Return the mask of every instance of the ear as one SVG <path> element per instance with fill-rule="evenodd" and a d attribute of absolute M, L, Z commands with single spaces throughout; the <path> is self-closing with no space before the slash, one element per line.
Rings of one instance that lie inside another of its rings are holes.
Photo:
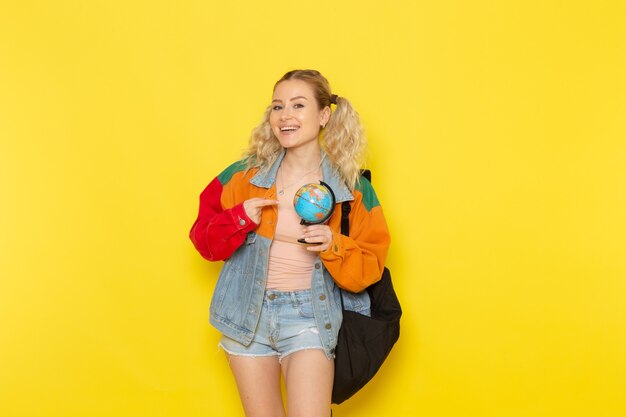
<path fill-rule="evenodd" d="M 330 117 L 331 111 L 329 106 L 326 106 L 321 110 L 320 115 L 319 124 L 325 126 L 328 122 Z"/>

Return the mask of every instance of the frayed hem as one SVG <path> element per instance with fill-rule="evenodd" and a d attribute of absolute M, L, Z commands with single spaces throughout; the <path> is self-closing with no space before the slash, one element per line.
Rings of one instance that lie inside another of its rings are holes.
<path fill-rule="evenodd" d="M 282 363 L 282 360 L 288 356 L 294 353 L 305 350 L 319 350 L 323 352 L 328 360 L 330 360 L 334 359 L 334 355 L 331 355 L 329 358 L 327 354 L 326 355 L 325 349 L 319 346 L 312 346 L 308 347 L 300 347 L 284 353 L 279 357 L 279 363 L 283 364 Z"/>
<path fill-rule="evenodd" d="M 243 357 L 253 357 L 251 358 L 258 357 L 278 357 L 281 355 L 278 353 L 261 354 L 247 353 L 240 353 L 231 351 L 223 346 L 222 342 L 218 343 L 217 347 L 218 353 L 221 349 L 222 350 L 229 355 L 229 364 L 230 362 L 230 356 Z"/>

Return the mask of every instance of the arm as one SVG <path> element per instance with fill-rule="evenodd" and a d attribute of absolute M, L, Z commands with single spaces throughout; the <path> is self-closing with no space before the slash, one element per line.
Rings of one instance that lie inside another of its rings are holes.
<path fill-rule="evenodd" d="M 234 252 L 244 241 L 247 233 L 255 229 L 257 224 L 253 222 L 247 214 L 242 202 L 230 208 L 223 208 L 221 201 L 223 186 L 217 177 L 209 184 L 200 195 L 200 204 L 198 216 L 191 229 L 189 236 L 195 247 L 204 258 L 212 261 L 223 260 L 231 256 Z"/>
<path fill-rule="evenodd" d="M 357 292 L 361 291 L 381 278 L 390 241 L 389 231 L 381 208 L 371 186 L 366 184 L 369 188 L 364 195 L 357 193 L 350 215 L 350 236 L 344 236 L 338 230 L 340 225 L 332 228 L 332 241 L 328 248 L 320 253 L 320 257 L 324 264 L 339 286 L 351 292 Z"/>

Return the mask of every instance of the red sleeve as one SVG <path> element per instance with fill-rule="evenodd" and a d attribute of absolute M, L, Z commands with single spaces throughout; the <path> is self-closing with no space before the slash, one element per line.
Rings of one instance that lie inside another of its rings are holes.
<path fill-rule="evenodd" d="M 234 252 L 245 240 L 247 233 L 255 229 L 257 225 L 246 215 L 242 202 L 230 208 L 224 209 L 221 202 L 223 187 L 217 177 L 204 189 L 200 196 L 199 214 L 190 231 L 190 238 L 198 252 L 206 259 L 211 261 L 224 260 L 231 256 Z"/>

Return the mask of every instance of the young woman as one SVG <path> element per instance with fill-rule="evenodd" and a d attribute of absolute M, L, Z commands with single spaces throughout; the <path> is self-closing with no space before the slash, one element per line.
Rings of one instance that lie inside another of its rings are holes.
<path fill-rule="evenodd" d="M 210 261 L 225 260 L 211 302 L 210 321 L 223 335 L 220 345 L 225 352 L 236 381 L 246 416 L 329 416 L 334 368 L 333 355 L 342 318 L 339 287 L 344 288 L 344 308 L 369 315 L 370 301 L 365 288 L 380 279 L 390 239 L 383 213 L 371 184 L 359 175 L 366 144 L 364 133 L 357 114 L 346 99 L 332 94 L 328 81 L 316 70 L 295 70 L 287 73 L 275 84 L 271 103 L 260 125 L 253 131 L 246 154 L 216 177 L 201 194 L 199 214 L 190 232 L 190 238 L 201 255 Z M 325 182 L 335 193 L 337 208 L 326 224 L 302 226 L 293 206 L 294 194 L 303 184 Z M 350 237 L 340 234 L 341 204 L 350 200 Z M 285 381 L 287 414 L 283 405 L 280 382 L 281 374 Z M 297 243 L 302 238 L 310 244 Z"/>

